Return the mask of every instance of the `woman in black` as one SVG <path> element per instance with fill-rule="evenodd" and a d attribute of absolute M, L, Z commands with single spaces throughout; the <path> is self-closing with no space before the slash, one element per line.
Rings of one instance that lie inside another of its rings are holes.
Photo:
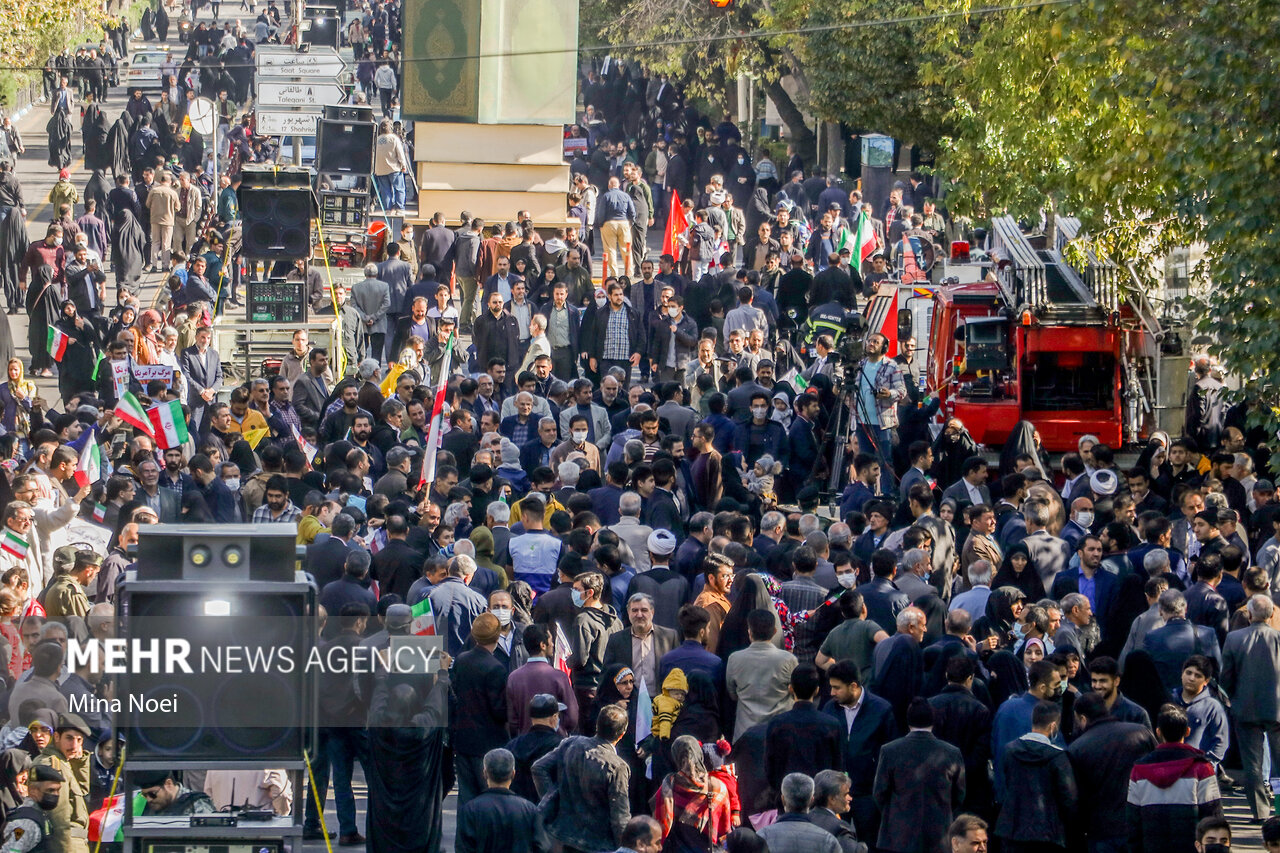
<path fill-rule="evenodd" d="M 1001 565 L 992 582 L 992 589 L 1003 587 L 1014 587 L 1021 591 L 1025 598 L 1033 602 L 1046 598 L 1046 592 L 1039 574 L 1031 564 L 1029 550 L 1024 543 L 1019 542 L 1010 545 L 1004 555 Z"/>
<path fill-rule="evenodd" d="M 59 367 L 59 392 L 64 402 L 79 393 L 93 389 L 93 376 L 100 350 L 100 342 L 94 326 L 89 320 L 78 315 L 74 303 L 67 299 L 62 305 L 55 327 L 69 338 L 66 349 Z"/>

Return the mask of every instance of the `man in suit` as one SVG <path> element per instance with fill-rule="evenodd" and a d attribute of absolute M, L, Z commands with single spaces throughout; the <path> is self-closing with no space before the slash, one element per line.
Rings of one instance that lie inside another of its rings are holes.
<path fill-rule="evenodd" d="M 500 630 L 498 619 L 493 614 L 486 612 L 477 616 L 471 626 L 470 635 L 476 646 L 458 655 L 450 674 L 454 700 L 450 720 L 450 724 L 460 805 L 464 805 L 485 791 L 482 765 L 484 754 L 503 745 L 508 741 L 506 697 L 507 668 L 494 656 Z"/>
<path fill-rule="evenodd" d="M 961 807 L 965 792 L 964 758 L 956 747 L 935 737 L 932 732 L 934 713 L 928 700 L 918 697 L 912 701 L 907 713 L 908 734 L 883 747 L 874 785 L 873 797 L 882 814 L 876 846 L 879 851 L 933 851 L 942 849 L 955 812 Z"/>
<path fill-rule="evenodd" d="M 897 567 L 896 557 L 893 552 L 882 548 L 873 552 L 871 556 L 872 580 L 858 589 L 864 596 L 868 617 L 887 633 L 896 630 L 898 613 L 910 605 L 909 597 L 899 590 L 893 582 Z"/>
<path fill-rule="evenodd" d="M 365 278 L 352 286 L 351 301 L 360 315 L 363 336 L 367 344 L 363 349 L 367 356 L 381 362 L 388 325 L 388 317 L 391 305 L 390 284 L 378 278 L 378 264 L 369 263 L 364 268 Z"/>
<path fill-rule="evenodd" d="M 961 478 L 944 490 L 942 496 L 943 500 L 950 498 L 956 503 L 956 511 L 957 517 L 969 507 L 980 504 L 991 505 L 990 491 L 986 484 L 988 477 L 988 465 L 983 457 L 974 455 L 968 458 L 963 462 Z"/>
<path fill-rule="evenodd" d="M 442 279 L 449 280 L 452 266 L 452 252 L 457 235 L 445 225 L 445 219 L 442 212 L 437 211 L 432 215 L 430 227 L 424 231 L 418 254 L 419 262 L 433 265 Z M 469 227 L 469 222 L 464 222 L 464 227 Z"/>
<path fill-rule="evenodd" d="M 1187 618 L 1192 624 L 1208 627 L 1215 631 L 1220 645 L 1225 644 L 1229 622 L 1229 608 L 1225 599 L 1217 590 L 1224 577 L 1222 558 L 1212 554 L 1204 554 L 1198 559 L 1197 574 L 1197 582 L 1191 585 L 1184 594 L 1187 602 Z"/>
<path fill-rule="evenodd" d="M 1049 533 L 1048 528 L 1054 517 L 1054 509 L 1046 500 L 1032 499 L 1024 502 L 1023 515 L 1028 535 L 1021 541 L 1027 546 L 1031 565 L 1038 572 L 1045 590 L 1054 590 L 1055 580 L 1068 566 L 1071 556 L 1070 548 L 1064 540 Z M 1099 566 L 1101 559 L 1101 544 L 1094 538 L 1099 554 Z M 1077 549 L 1083 549 L 1087 538 L 1081 539 Z M 1054 598 L 1062 598 L 1055 593 Z"/>
<path fill-rule="evenodd" d="M 903 475 L 899 485 L 899 492 L 904 508 L 909 496 L 911 487 L 918 483 L 924 483 L 932 490 L 934 483 L 927 473 L 933 463 L 933 455 L 931 445 L 926 441 L 915 441 L 908 447 L 908 455 L 911 468 Z"/>
<path fill-rule="evenodd" d="M 970 526 L 969 533 L 965 540 L 961 555 L 961 571 L 967 574 L 970 567 L 978 560 L 986 560 L 993 568 L 1001 565 L 1003 555 L 993 535 L 996 525 L 994 512 L 988 504 L 978 504 L 968 507 L 966 514 Z"/>
<path fill-rule="evenodd" d="M 779 790 L 784 777 L 791 773 L 802 773 L 811 776 L 822 770 L 839 769 L 844 765 L 841 747 L 845 730 L 833 715 L 821 713 L 814 705 L 820 686 L 818 669 L 812 664 L 802 664 L 793 669 L 790 680 L 790 692 L 795 701 L 791 710 L 781 713 L 770 721 L 767 728 L 765 756 L 766 777 L 773 788 Z"/>
<path fill-rule="evenodd" d="M 352 517 L 344 513 L 335 515 L 330 527 L 330 537 L 306 547 L 306 568 L 321 589 L 327 584 L 340 578 L 343 574 L 350 541 L 356 530 L 356 523 Z"/>
<path fill-rule="evenodd" d="M 607 410 L 592 399 L 594 387 L 590 379 L 580 378 L 571 383 L 574 403 L 561 409 L 559 417 L 560 434 L 566 436 L 570 434 L 571 419 L 576 415 L 581 415 L 587 418 L 588 441 L 600 448 L 602 454 L 607 453 L 612 439 L 611 427 Z"/>
<path fill-rule="evenodd" d="M 1160 613 L 1165 622 L 1163 626 L 1150 631 L 1143 640 L 1142 646 L 1153 658 L 1164 687 L 1168 692 L 1181 687 L 1182 664 L 1191 654 L 1203 654 L 1213 659 L 1221 666 L 1222 659 L 1216 635 L 1211 628 L 1193 625 L 1186 618 L 1187 604 L 1184 595 L 1177 590 L 1169 589 L 1161 594 L 1158 603 Z"/>
<path fill-rule="evenodd" d="M 679 384 L 674 382 L 659 383 L 658 390 L 659 398 L 662 402 L 656 410 L 661 418 L 665 419 L 669 427 L 667 434 L 677 436 L 687 443 L 691 439 L 693 426 L 701 419 L 701 415 L 694 410 L 677 402 L 676 398 L 680 390 Z"/>
<path fill-rule="evenodd" d="M 1119 588 L 1116 576 L 1101 568 L 1102 546 L 1098 537 L 1090 535 L 1082 538 L 1078 552 L 1080 565 L 1059 574 L 1052 585 L 1050 597 L 1062 601 L 1071 593 L 1081 593 L 1089 606 L 1085 609 L 1095 617 L 1098 625 L 1105 628 L 1108 624 L 1112 606 Z M 1089 623 L 1089 613 L 1080 612 L 1076 618 L 1071 619 L 1064 603 L 1063 614 L 1063 627 L 1070 620 L 1081 629 Z M 1076 647 L 1083 655 L 1090 650 Z M 1030 536 L 1025 541 L 1033 540 Z"/>
<path fill-rule="evenodd" d="M 1272 755 L 1280 755 L 1280 694 L 1276 674 L 1280 669 L 1280 633 L 1269 625 L 1275 606 L 1267 595 L 1253 595 L 1246 604 L 1250 626 L 1229 633 L 1223 651 L 1221 686 L 1232 699 L 1231 714 L 1235 722 L 1244 773 L 1244 783 L 1254 819 L 1260 822 L 1272 813 L 1262 772 L 1263 749 L 1270 748 Z"/>
<path fill-rule="evenodd" d="M 629 624 L 629 630 L 614 633 L 607 642 L 602 664 L 606 668 L 613 664 L 621 664 L 631 669 L 635 675 L 637 688 L 642 678 L 647 685 L 657 685 L 658 662 L 669 652 L 680 645 L 679 634 L 674 630 L 654 623 L 655 605 L 653 597 L 642 591 L 631 595 L 626 604 L 625 610 Z M 656 695 L 661 686 L 649 688 L 651 695 Z"/>
<path fill-rule="evenodd" d="M 558 377 L 571 378 L 577 371 L 577 362 L 580 349 L 580 336 L 582 321 L 582 310 L 568 302 L 568 283 L 557 280 L 553 286 L 550 304 L 544 304 L 542 310 L 548 320 L 547 336 L 551 349 L 553 373 Z"/>
<path fill-rule="evenodd" d="M 329 367 L 328 352 L 323 348 L 315 347 L 308 353 L 308 368 L 293 384 L 291 402 L 298 415 L 299 419 L 304 426 L 318 427 L 332 391 L 326 377 Z"/>
<path fill-rule="evenodd" d="M 183 351 L 180 358 L 180 370 L 186 378 L 188 386 L 187 403 L 197 427 L 203 426 L 209 407 L 222 385 L 223 375 L 219 353 L 211 347 L 212 331 L 209 326 L 203 325 L 196 329 L 196 343 Z"/>
<path fill-rule="evenodd" d="M 156 511 L 160 523 L 178 523 L 181 513 L 181 499 L 174 490 L 159 487 L 160 468 L 154 460 L 146 459 L 136 467 L 141 488 L 135 493 L 135 499 Z"/>
<path fill-rule="evenodd" d="M 382 595 L 396 594 L 406 601 L 410 586 L 420 578 L 424 555 L 407 544 L 409 529 L 408 521 L 404 515 L 396 513 L 386 517 L 385 524 L 387 542 L 372 558 L 372 573 Z"/>
<path fill-rule="evenodd" d="M 794 495 L 816 474 L 814 470 L 820 455 L 820 449 L 815 433 L 815 424 L 821 409 L 817 395 L 805 393 L 797 397 L 794 404 L 795 415 L 788 433 L 791 455 L 787 476 Z"/>

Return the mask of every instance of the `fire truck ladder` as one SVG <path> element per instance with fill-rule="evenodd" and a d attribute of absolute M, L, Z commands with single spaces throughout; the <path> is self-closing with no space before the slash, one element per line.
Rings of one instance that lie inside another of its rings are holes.
<path fill-rule="evenodd" d="M 1096 298 L 1094 292 L 1064 260 L 1056 249 L 1036 250 L 1013 217 L 1005 216 L 992 219 L 992 251 L 998 260 L 997 281 L 1007 304 L 1019 311 L 1029 310 L 1044 321 L 1066 325 L 1098 322 L 1106 317 L 1105 303 Z"/>

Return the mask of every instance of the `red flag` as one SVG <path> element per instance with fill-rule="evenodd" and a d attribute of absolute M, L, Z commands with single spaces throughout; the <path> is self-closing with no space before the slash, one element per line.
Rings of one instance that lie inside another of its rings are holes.
<path fill-rule="evenodd" d="M 687 221 L 677 192 L 674 188 L 671 192 L 671 200 L 669 214 L 663 240 L 662 254 L 669 254 L 675 259 L 679 260 L 679 249 L 678 236 L 687 229 Z"/>

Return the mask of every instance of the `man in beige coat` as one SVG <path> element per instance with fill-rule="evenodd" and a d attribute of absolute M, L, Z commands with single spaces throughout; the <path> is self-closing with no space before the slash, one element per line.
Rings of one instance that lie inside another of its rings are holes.
<path fill-rule="evenodd" d="M 176 217 L 179 207 L 179 197 L 172 184 L 172 174 L 163 170 L 157 177 L 157 182 L 148 194 L 146 203 L 150 216 L 152 247 L 152 272 L 167 271 L 170 265 L 171 251 Z"/>

